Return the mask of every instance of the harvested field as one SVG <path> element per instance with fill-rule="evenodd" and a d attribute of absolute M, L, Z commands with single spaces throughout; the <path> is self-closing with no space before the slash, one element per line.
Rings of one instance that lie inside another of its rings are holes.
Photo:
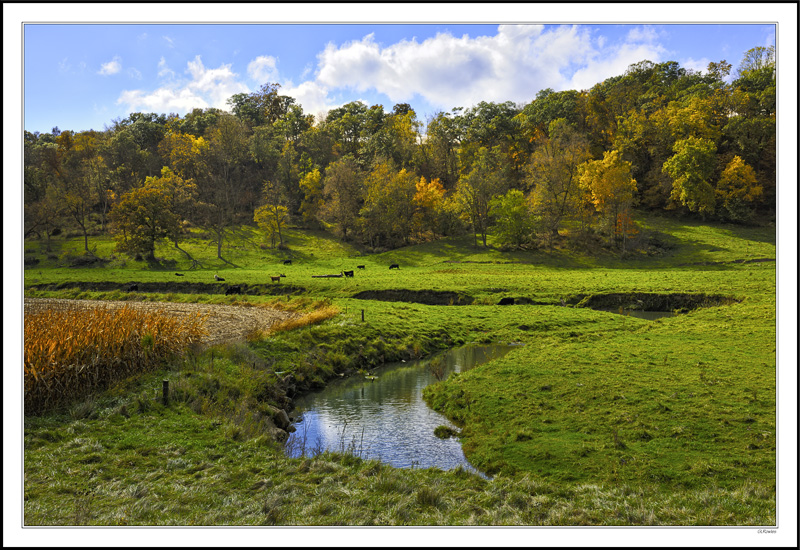
<path fill-rule="evenodd" d="M 220 344 L 228 341 L 241 340 L 249 333 L 255 330 L 265 330 L 278 322 L 300 317 L 298 314 L 255 305 L 247 306 L 161 302 L 115 301 L 25 298 L 24 303 L 25 314 L 50 309 L 55 310 L 98 307 L 119 308 L 126 306 L 135 309 L 158 312 L 179 316 L 198 314 L 209 314 L 205 326 L 208 333 L 203 342 L 208 345 Z"/>

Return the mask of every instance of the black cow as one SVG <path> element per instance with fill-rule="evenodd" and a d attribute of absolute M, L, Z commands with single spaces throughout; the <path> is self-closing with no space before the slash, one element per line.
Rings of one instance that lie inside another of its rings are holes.
<path fill-rule="evenodd" d="M 350 270 L 351 271 L 343 271 L 344 276 L 347 277 L 354 277 L 354 271 Z"/>
<path fill-rule="evenodd" d="M 283 260 L 283 265 L 290 265 L 292 264 L 292 260 L 290 259 L 286 259 L 288 260 Z"/>
<path fill-rule="evenodd" d="M 231 285 L 226 289 L 225 293 L 226 297 L 227 295 L 238 294 L 242 294 L 242 290 L 241 285 Z"/>
<path fill-rule="evenodd" d="M 221 282 L 225 281 L 225 279 L 220 277 L 216 274 L 215 273 L 214 277 L 216 281 Z"/>
<path fill-rule="evenodd" d="M 389 265 L 389 269 L 399 269 L 399 265 L 396 263 Z"/>

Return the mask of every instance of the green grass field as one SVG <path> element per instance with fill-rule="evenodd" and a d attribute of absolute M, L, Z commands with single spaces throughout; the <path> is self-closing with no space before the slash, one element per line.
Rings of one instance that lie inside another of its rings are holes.
<path fill-rule="evenodd" d="M 590 255 L 566 250 L 515 252 L 473 247 L 470 238 L 448 239 L 369 256 L 323 232 L 289 229 L 287 251 L 265 248 L 262 234 L 245 227 L 230 239 L 222 254 L 234 267 L 215 258 L 216 247 L 198 233 L 180 245 L 203 265 L 199 268 L 169 244 L 157 249 L 161 269 L 120 256 L 98 267 L 67 267 L 83 246 L 79 239 L 55 239 L 48 254 L 37 241 L 26 242 L 25 296 L 218 302 L 266 302 L 281 295 L 224 296 L 223 284 L 271 284 L 270 275 L 286 274 L 278 285 L 292 289 L 292 298 L 329 299 L 342 313 L 325 323 L 218 350 L 213 367 L 208 354 L 166 367 L 164 372 L 131 381 L 66 411 L 25 419 L 25 517 L 29 525 L 262 525 L 773 525 L 776 520 L 776 230 L 649 218 L 645 227 L 664 244 L 657 254 L 622 257 L 608 251 Z M 504 357 L 426 388 L 426 401 L 462 427 L 462 444 L 469 461 L 495 477 L 490 483 L 462 471 L 400 470 L 352 456 L 327 454 L 307 459 L 286 459 L 258 430 L 259 400 L 271 382 L 264 369 L 295 371 L 316 388 L 336 374 L 395 359 L 418 357 L 468 342 L 523 343 Z M 584 298 L 612 293 L 722 295 L 731 301 L 652 321 L 577 306 Z M 440 305 L 355 299 L 357 293 L 393 291 L 458 292 L 471 298 L 471 305 Z M 179 382 L 185 396 L 166 407 L 149 398 L 165 375 Z M 164 292 L 96 291 L 89 283 L 164 283 Z M 182 294 L 180 284 L 213 283 L 215 272 L 226 280 L 216 293 Z M 113 244 L 100 236 L 89 240 L 99 257 L 110 258 Z M 317 278 L 345 270 L 355 270 L 354 278 Z M 497 306 L 502 297 L 524 298 L 524 304 Z M 84 283 L 85 288 L 51 289 L 63 283 Z"/>

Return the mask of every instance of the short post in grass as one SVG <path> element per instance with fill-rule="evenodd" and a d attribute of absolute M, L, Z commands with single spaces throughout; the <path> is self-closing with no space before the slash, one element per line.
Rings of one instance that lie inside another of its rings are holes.
<path fill-rule="evenodd" d="M 163 380 L 162 383 L 162 394 L 164 406 L 168 404 L 169 394 L 169 381 L 167 380 Z"/>
<path fill-rule="evenodd" d="M 364 322 L 365 318 L 365 314 L 364 309 L 361 309 L 361 321 Z"/>

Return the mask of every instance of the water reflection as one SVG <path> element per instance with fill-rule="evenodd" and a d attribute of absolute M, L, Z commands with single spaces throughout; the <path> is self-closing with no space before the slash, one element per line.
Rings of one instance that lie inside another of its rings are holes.
<path fill-rule="evenodd" d="M 286 452 L 291 456 L 313 455 L 324 450 L 352 453 L 363 458 L 377 459 L 397 467 L 436 467 L 445 470 L 460 466 L 475 471 L 465 458 L 458 438 L 440 439 L 432 434 L 438 425 L 456 427 L 442 415 L 430 409 L 422 399 L 422 388 L 454 372 L 461 372 L 506 354 L 513 347 L 506 345 L 469 346 L 453 350 L 429 360 L 400 363 L 385 366 L 375 371 L 376 379 L 371 380 L 357 376 L 331 383 L 324 391 L 296 400 L 294 415 L 302 414 L 302 421 L 296 424 L 297 431 L 292 434 L 286 444 Z"/>

